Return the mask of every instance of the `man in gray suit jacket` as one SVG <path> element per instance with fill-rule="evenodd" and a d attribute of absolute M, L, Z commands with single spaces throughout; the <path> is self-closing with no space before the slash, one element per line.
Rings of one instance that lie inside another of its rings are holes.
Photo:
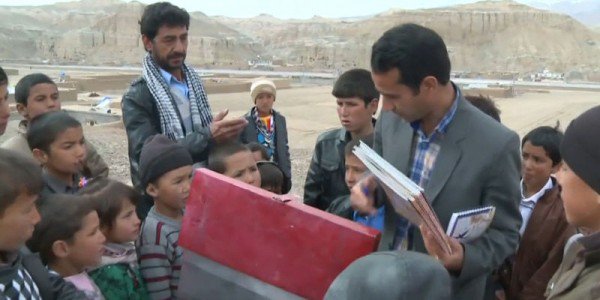
<path fill-rule="evenodd" d="M 478 110 L 464 99 L 459 89 L 450 80 L 450 62 L 445 44 L 439 35 L 430 29 L 414 24 L 404 24 L 389 30 L 373 45 L 371 61 L 374 82 L 382 97 L 383 111 L 376 125 L 374 148 L 379 154 L 423 188 L 443 227 L 447 227 L 452 213 L 491 205 L 496 207 L 495 217 L 487 231 L 479 238 L 466 244 L 450 238 L 453 255 L 448 255 L 434 243 L 432 236 L 425 230 L 420 230 L 395 213 L 393 207 L 386 201 L 385 227 L 379 250 L 387 250 L 405 247 L 411 250 L 427 253 L 438 259 L 452 275 L 453 299 L 484 299 L 486 282 L 493 270 L 499 266 L 504 259 L 515 251 L 519 237 L 518 231 L 521 221 L 518 205 L 520 199 L 519 184 L 520 157 L 518 135 Z M 365 213 L 372 212 L 374 200 L 361 192 L 366 188 L 374 189 L 374 179 L 370 176 L 352 189 L 352 206 Z"/>

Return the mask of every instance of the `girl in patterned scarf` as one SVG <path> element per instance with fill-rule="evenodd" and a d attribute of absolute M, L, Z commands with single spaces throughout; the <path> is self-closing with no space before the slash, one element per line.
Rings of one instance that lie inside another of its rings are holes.
<path fill-rule="evenodd" d="M 140 274 L 134 242 L 140 231 L 140 221 L 136 214 L 135 206 L 141 195 L 132 188 L 118 181 L 107 179 L 99 179 L 90 182 L 88 186 L 79 192 L 89 195 L 95 203 L 100 221 L 100 229 L 106 237 L 101 262 L 97 268 L 89 271 L 90 276 L 99 288 L 106 299 L 149 299 L 145 283 Z"/>

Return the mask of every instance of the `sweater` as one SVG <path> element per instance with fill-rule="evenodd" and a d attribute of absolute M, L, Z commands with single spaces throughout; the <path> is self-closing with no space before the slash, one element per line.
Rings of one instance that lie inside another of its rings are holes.
<path fill-rule="evenodd" d="M 183 249 L 179 247 L 178 242 L 179 233 L 181 228 L 181 222 L 167 217 L 157 212 L 155 207 L 152 207 L 142 225 L 141 232 L 136 244 L 140 266 L 140 270 L 142 277 L 146 283 L 147 289 L 151 299 L 175 299 L 175 294 L 177 290 L 182 262 Z"/>

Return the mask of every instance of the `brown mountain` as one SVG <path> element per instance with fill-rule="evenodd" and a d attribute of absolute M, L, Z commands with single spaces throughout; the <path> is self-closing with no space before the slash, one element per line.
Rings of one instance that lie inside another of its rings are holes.
<path fill-rule="evenodd" d="M 224 17 L 209 17 L 199 12 L 192 13 L 188 61 L 199 66 L 246 66 L 246 61 L 258 55 L 272 57 L 290 65 L 305 69 L 344 69 L 355 66 L 367 67 L 372 43 L 388 28 L 406 22 L 413 22 L 433 28 L 442 35 L 448 46 L 453 64 L 453 70 L 473 72 L 530 72 L 546 68 L 556 72 L 580 71 L 586 73 L 600 73 L 600 34 L 586 27 L 569 16 L 533 8 L 510 1 L 486 1 L 473 4 L 422 10 L 392 10 L 373 16 L 356 18 L 330 19 L 316 17 L 306 20 L 283 20 L 267 15 L 246 19 L 236 19 Z M 84 0 L 37 7 L 0 7 L 0 59 L 84 64 L 122 65 L 139 64 L 143 50 L 139 36 L 138 20 L 145 5 L 137 2 L 124 3 L 119 0 Z"/>
<path fill-rule="evenodd" d="M 220 22 L 256 39 L 270 55 L 282 58 L 289 63 L 300 64 L 317 68 L 346 68 L 354 66 L 368 66 L 371 45 L 385 30 L 401 23 L 412 22 L 433 28 L 442 35 L 448 46 L 454 70 L 476 72 L 503 71 L 514 71 L 525 72 L 538 70 L 546 67 L 554 71 L 565 72 L 572 70 L 600 71 L 600 35 L 568 16 L 536 9 L 510 1 L 485 1 L 467 5 L 421 10 L 392 10 L 367 18 L 345 19 L 325 19 L 317 17 L 307 20 L 281 20 L 264 15 L 249 19 L 237 19 L 218 17 Z"/>
<path fill-rule="evenodd" d="M 119 65 L 140 64 L 144 50 L 141 42 L 138 23 L 145 5 L 138 2 L 125 3 L 119 0 L 85 0 L 77 2 L 70 2 L 34 7 L 0 7 L 0 47 L 0 59 L 36 62 L 45 61 L 52 63 L 63 63 L 99 65 Z M 192 13 L 188 61 L 197 65 L 227 65 L 244 62 L 263 50 L 253 40 L 199 12 Z"/>

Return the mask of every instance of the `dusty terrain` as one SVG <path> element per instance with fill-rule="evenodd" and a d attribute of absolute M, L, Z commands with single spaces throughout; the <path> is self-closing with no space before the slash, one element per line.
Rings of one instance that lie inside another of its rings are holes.
<path fill-rule="evenodd" d="M 335 100 L 330 94 L 331 89 L 330 85 L 307 87 L 297 87 L 278 91 L 275 109 L 279 110 L 287 119 L 293 174 L 293 187 L 292 192 L 298 195 L 302 195 L 302 188 L 316 138 L 321 132 L 339 125 L 336 113 Z M 499 98 L 495 99 L 501 111 L 501 117 L 504 124 L 522 136 L 534 127 L 544 125 L 554 125 L 558 119 L 563 130 L 572 119 L 585 110 L 596 105 L 600 105 L 600 92 L 568 91 L 541 91 L 522 94 L 512 98 Z M 129 170 L 127 154 L 127 143 L 124 129 L 118 123 L 113 125 L 85 126 L 86 138 L 95 145 L 99 152 L 111 167 L 111 176 L 125 182 L 129 182 Z M 209 100 L 214 112 L 228 108 L 230 111 L 229 118 L 242 116 L 250 108 L 252 103 L 247 93 L 230 93 L 228 94 L 209 94 Z M 18 117 L 14 117 L 6 134 L 0 138 L 0 142 L 14 134 Z"/>

